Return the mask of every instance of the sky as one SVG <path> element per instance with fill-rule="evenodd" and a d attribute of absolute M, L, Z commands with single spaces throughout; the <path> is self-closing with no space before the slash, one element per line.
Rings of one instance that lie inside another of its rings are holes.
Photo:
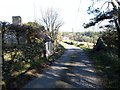
<path fill-rule="evenodd" d="M 53 8 L 58 11 L 60 17 L 64 23 L 64 24 L 60 29 L 60 31 L 72 31 L 76 32 L 79 31 L 83 31 L 84 29 L 82 25 L 84 25 L 82 24 L 90 21 L 88 20 L 92 17 L 91 16 L 87 14 L 88 5 L 89 7 L 91 4 L 90 0 L 0 0 L 0 12 L 1 10 L 0 17 L 0 21 L 5 21 L 12 22 L 12 16 L 21 16 L 22 18 L 22 22 L 25 23 L 30 22 L 28 21 L 40 20 L 41 18 L 41 11 L 43 12 L 49 8 Z"/>

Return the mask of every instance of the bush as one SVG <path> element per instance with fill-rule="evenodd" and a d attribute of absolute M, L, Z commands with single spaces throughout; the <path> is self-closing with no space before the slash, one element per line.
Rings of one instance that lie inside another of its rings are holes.
<path fill-rule="evenodd" d="M 84 51 L 88 54 L 89 58 L 93 61 L 95 66 L 97 70 L 97 72 L 99 72 L 102 78 L 102 82 L 103 80 L 106 84 L 106 86 L 104 87 L 111 88 L 120 88 L 120 82 L 119 84 L 120 77 L 119 79 L 120 73 L 119 75 L 120 71 L 120 62 L 119 60 L 114 53 L 111 53 L 107 51 L 102 50 L 98 52 L 93 52 L 93 50 L 91 49 L 84 49 Z"/>
<path fill-rule="evenodd" d="M 104 50 L 105 48 L 105 44 L 102 38 L 98 38 L 97 42 L 94 48 L 95 52 L 96 51 Z"/>

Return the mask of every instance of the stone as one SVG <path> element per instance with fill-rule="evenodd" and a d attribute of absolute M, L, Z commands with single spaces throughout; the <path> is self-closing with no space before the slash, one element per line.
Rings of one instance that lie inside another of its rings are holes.
<path fill-rule="evenodd" d="M 9 46 L 7 47 L 11 46 L 9 47 L 14 46 L 18 44 L 17 38 L 15 33 L 8 31 L 6 31 L 4 35 L 3 39 L 5 46 Z"/>

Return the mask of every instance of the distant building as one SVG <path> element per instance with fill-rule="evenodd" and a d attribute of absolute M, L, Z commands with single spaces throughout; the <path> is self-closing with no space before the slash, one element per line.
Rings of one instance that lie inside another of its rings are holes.
<path fill-rule="evenodd" d="M 12 23 L 17 25 L 21 25 L 22 23 L 22 18 L 19 16 L 12 16 Z"/>
<path fill-rule="evenodd" d="M 62 37 L 62 40 L 69 40 L 69 37 L 64 37 L 66 36 Z"/>

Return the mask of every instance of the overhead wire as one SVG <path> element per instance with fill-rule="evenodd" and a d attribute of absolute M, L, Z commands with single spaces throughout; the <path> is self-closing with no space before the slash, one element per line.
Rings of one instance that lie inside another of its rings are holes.
<path fill-rule="evenodd" d="M 76 18 L 75 16 L 74 24 L 72 30 L 73 31 L 76 23 L 77 21 L 77 20 L 79 13 L 81 4 L 81 0 L 80 0 L 79 5 L 77 11 Z"/>

